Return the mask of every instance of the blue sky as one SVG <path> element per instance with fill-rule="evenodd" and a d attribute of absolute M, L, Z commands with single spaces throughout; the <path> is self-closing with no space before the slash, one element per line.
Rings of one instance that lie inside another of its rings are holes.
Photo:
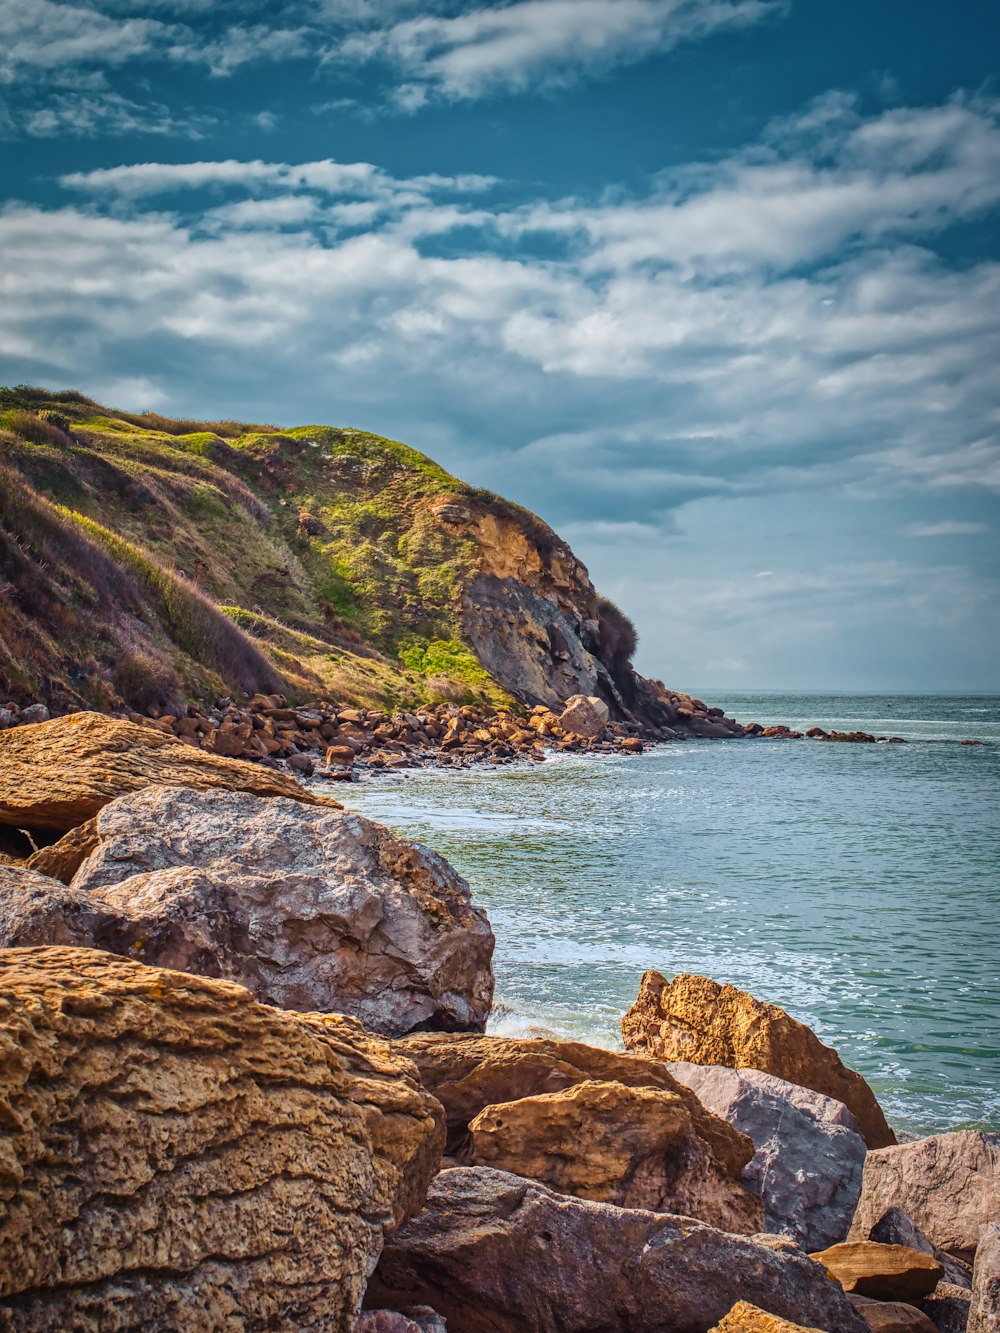
<path fill-rule="evenodd" d="M 0 216 L 0 380 L 79 388 L 115 406 L 185 415 L 358 425 L 414 443 L 471 482 L 500 490 L 543 514 L 571 542 L 599 585 L 636 618 L 642 668 L 685 688 L 999 689 L 1000 291 L 1000 8 L 989 2 L 758 0 L 302 0 L 280 6 L 215 0 L 0 0 L 0 143 L 5 198 Z"/>

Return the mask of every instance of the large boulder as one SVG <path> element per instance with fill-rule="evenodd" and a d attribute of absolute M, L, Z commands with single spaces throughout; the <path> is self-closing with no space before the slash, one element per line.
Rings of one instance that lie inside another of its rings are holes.
<path fill-rule="evenodd" d="M 0 1099 L 5 1127 L 0 1153 L 0 1327 L 27 1333 L 80 1330 L 312 1328 L 321 1333 L 349 1333 L 385 1231 L 420 1206 L 444 1138 L 440 1107 L 420 1087 L 413 1067 L 347 1023 L 313 1022 L 259 1004 L 240 986 L 154 968 L 97 951 L 46 948 L 0 951 Z"/>
<path fill-rule="evenodd" d="M 669 1061 L 687 1061 L 699 1064 L 758 1069 L 836 1099 L 849 1107 L 869 1148 L 895 1144 L 895 1138 L 869 1086 L 859 1074 L 843 1065 L 836 1051 L 820 1042 L 813 1032 L 777 1006 L 765 1003 L 730 985 L 722 985 L 706 977 L 680 974 L 670 983 L 656 971 L 645 972 L 637 999 L 623 1019 L 622 1030 L 625 1047 Z"/>
<path fill-rule="evenodd" d="M 822 1265 L 843 1287 L 846 1292 L 886 1302 L 898 1301 L 909 1302 L 917 1301 L 930 1294 L 943 1276 L 943 1271 L 932 1255 L 903 1246 L 864 1242 L 844 1242 L 812 1254 L 811 1258 Z"/>
<path fill-rule="evenodd" d="M 770 1236 L 745 1237 L 724 1233 L 694 1220 L 576 1199 L 556 1193 L 535 1182 L 503 1172 L 479 1167 L 444 1170 L 433 1182 L 424 1211 L 390 1235 L 365 1299 L 369 1305 L 396 1307 L 427 1303 L 446 1317 L 449 1333 L 632 1333 L 705 1333 L 742 1299 L 789 1320 L 830 1333 L 867 1333 L 841 1289 L 789 1239 Z"/>
<path fill-rule="evenodd" d="M 904 1210 L 892 1207 L 869 1229 L 867 1237 L 860 1237 L 884 1244 L 902 1245 L 922 1251 L 933 1256 L 943 1270 L 943 1280 L 971 1291 L 972 1279 L 971 1266 L 933 1245 Z"/>
<path fill-rule="evenodd" d="M 709 1333 L 819 1333 L 814 1329 L 806 1329 L 803 1325 L 795 1324 L 768 1313 L 744 1301 L 740 1301 Z"/>
<path fill-rule="evenodd" d="M 584 1081 L 564 1090 L 486 1107 L 471 1123 L 471 1161 L 538 1180 L 561 1193 L 627 1207 L 689 1215 L 729 1232 L 752 1234 L 762 1229 L 762 1202 L 726 1172 L 707 1143 L 700 1138 L 683 1098 L 678 1093 L 650 1087 L 628 1087 L 618 1082 Z"/>
<path fill-rule="evenodd" d="M 967 1328 L 969 1333 L 996 1333 L 1000 1326 L 1000 1225 L 991 1222 L 982 1231 L 974 1265 L 972 1294 Z"/>
<path fill-rule="evenodd" d="M 765 1229 L 792 1236 L 807 1250 L 823 1249 L 846 1238 L 859 1196 L 866 1147 L 851 1113 L 838 1101 L 760 1071 L 672 1062 L 668 1067 L 673 1075 L 695 1092 L 702 1104 L 753 1140 L 755 1155 L 743 1173 L 743 1179 L 763 1197 Z"/>
<path fill-rule="evenodd" d="M 448 1129 L 448 1152 L 468 1160 L 471 1123 L 487 1106 L 557 1092 L 587 1081 L 613 1082 L 630 1088 L 653 1087 L 681 1097 L 699 1137 L 705 1141 L 728 1176 L 737 1181 L 755 1151 L 750 1139 L 704 1107 L 695 1094 L 675 1078 L 663 1062 L 568 1041 L 508 1038 L 467 1034 L 415 1033 L 395 1044 L 395 1048 L 418 1067 L 422 1082 L 445 1107 Z"/>
<path fill-rule="evenodd" d="M 610 719 L 610 711 L 607 704 L 598 697 L 578 694 L 568 698 L 558 719 L 559 726 L 566 732 L 590 739 L 595 739 L 601 736 Z"/>
<path fill-rule="evenodd" d="M 8 881 L 23 875 L 19 892 L 9 890 L 0 915 L 0 946 L 64 943 L 95 946 L 149 963 L 241 983 L 263 1002 L 287 1009 L 348 1012 L 382 1034 L 399 1035 L 420 1026 L 482 1028 L 491 1006 L 493 936 L 484 913 L 472 904 L 469 887 L 442 858 L 361 817 L 279 797 L 261 798 L 246 793 L 155 787 L 120 798 L 102 809 L 96 820 L 97 844 L 68 887 L 16 870 L 6 872 Z"/>
<path fill-rule="evenodd" d="M 971 1262 L 985 1225 L 1000 1220 L 1000 1134 L 969 1130 L 941 1134 L 867 1154 L 860 1198 L 849 1237 L 864 1238 L 888 1209 L 896 1206 L 906 1212 L 934 1246 Z"/>
<path fill-rule="evenodd" d="M 905 1302 L 885 1302 L 852 1294 L 850 1299 L 857 1312 L 864 1318 L 872 1333 L 938 1333 L 937 1328 L 927 1315 L 915 1306 Z"/>
<path fill-rule="evenodd" d="M 289 776 L 256 764 L 206 753 L 152 726 L 144 726 L 95 713 L 82 712 L 0 733 L 0 824 L 28 829 L 68 831 L 93 817 L 105 804 L 124 794 L 157 784 L 201 789 L 222 788 L 265 796 L 282 796 L 315 805 L 340 808 L 338 803 L 305 788 Z"/>

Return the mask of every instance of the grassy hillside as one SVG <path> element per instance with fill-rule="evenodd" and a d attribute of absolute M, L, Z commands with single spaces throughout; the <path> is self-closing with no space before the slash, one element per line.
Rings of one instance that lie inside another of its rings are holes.
<path fill-rule="evenodd" d="M 179 700 L 280 689 L 297 699 L 326 696 L 370 706 L 397 706 L 448 699 L 510 704 L 509 682 L 496 679 L 481 664 L 469 633 L 470 587 L 484 572 L 518 588 L 522 579 L 556 602 L 572 593 L 575 617 L 592 626 L 596 653 L 602 634 L 621 657 L 622 617 L 606 608 L 602 628 L 590 579 L 546 525 L 522 509 L 463 484 L 420 453 L 400 443 L 352 429 L 308 426 L 286 430 L 251 423 L 178 421 L 114 412 L 80 395 L 21 387 L 0 390 L 0 691 L 16 701 L 43 700 L 57 707 L 128 705 L 146 711 L 171 709 Z"/>

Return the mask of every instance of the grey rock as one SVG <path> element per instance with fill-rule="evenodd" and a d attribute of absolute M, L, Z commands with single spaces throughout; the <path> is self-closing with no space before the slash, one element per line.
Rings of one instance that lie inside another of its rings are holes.
<path fill-rule="evenodd" d="M 353 1015 L 378 1032 L 396 1037 L 417 1027 L 482 1030 L 491 1003 L 493 936 L 484 913 L 472 904 L 469 887 L 442 858 L 357 815 L 249 793 L 154 787 L 118 798 L 102 809 L 97 821 L 98 844 L 67 888 L 41 876 L 22 880 L 19 896 L 8 894 L 0 921 L 0 945 L 62 942 L 100 947 L 158 965 L 239 982 L 265 1003 L 298 1011 L 335 1011 Z"/>
<path fill-rule="evenodd" d="M 982 1230 L 974 1264 L 972 1295 L 967 1328 L 969 1333 L 996 1333 L 1000 1328 L 1000 1225 L 992 1222 Z"/>
<path fill-rule="evenodd" d="M 851 1112 L 841 1102 L 758 1070 L 698 1065 L 687 1062 L 667 1062 L 668 1069 L 678 1080 L 692 1089 L 706 1108 L 719 1115 L 752 1140 L 756 1153 L 743 1172 L 744 1182 L 763 1197 L 767 1229 L 794 1237 L 807 1251 L 822 1250 L 845 1239 L 860 1193 L 866 1146 Z"/>
<path fill-rule="evenodd" d="M 21 710 L 20 720 L 22 724 L 32 724 L 44 722 L 49 720 L 51 716 L 49 709 L 44 704 L 36 703 Z"/>
<path fill-rule="evenodd" d="M 932 1255 L 945 1271 L 943 1280 L 969 1291 L 972 1285 L 971 1267 L 934 1246 L 906 1213 L 901 1208 L 890 1208 L 872 1227 L 867 1239 L 880 1243 L 902 1245 Z"/>
<path fill-rule="evenodd" d="M 354 1328 L 354 1333 L 447 1333 L 446 1321 L 433 1310 L 425 1306 L 417 1306 L 404 1312 L 385 1310 L 366 1310 L 360 1316 Z"/>
<path fill-rule="evenodd" d="M 861 1195 L 849 1237 L 862 1240 L 888 1209 L 897 1206 L 906 1212 L 934 1246 L 971 1261 L 984 1226 L 1000 1219 L 1000 1134 L 977 1131 L 955 1131 L 869 1152 L 865 1163 Z"/>
<path fill-rule="evenodd" d="M 631 1333 L 705 1333 L 742 1299 L 788 1320 L 830 1333 L 867 1333 L 866 1323 L 854 1313 L 844 1292 L 787 1237 L 730 1235 L 691 1219 L 581 1200 L 556 1193 L 530 1180 L 486 1167 L 443 1170 L 432 1183 L 425 1210 L 391 1234 L 365 1297 L 373 1304 L 395 1306 L 426 1302 L 445 1315 L 450 1333 Z"/>
<path fill-rule="evenodd" d="M 942 1280 L 933 1293 L 922 1302 L 922 1307 L 939 1333 L 966 1333 L 970 1307 L 971 1291 Z"/>

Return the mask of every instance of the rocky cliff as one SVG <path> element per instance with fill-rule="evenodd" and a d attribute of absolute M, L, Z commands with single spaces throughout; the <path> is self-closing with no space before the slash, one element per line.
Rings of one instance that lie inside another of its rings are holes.
<path fill-rule="evenodd" d="M 585 567 L 542 520 L 509 501 L 466 485 L 406 445 L 357 430 L 315 426 L 288 429 L 234 422 L 203 423 L 115 413 L 77 393 L 0 389 L 0 698 L 19 704 L 41 701 L 60 712 L 87 706 L 162 713 L 194 699 L 279 690 L 293 700 L 326 697 L 371 708 L 410 706 L 443 701 L 484 705 L 555 705 L 577 693 L 603 698 L 616 718 L 685 726 L 685 702 L 639 676 L 630 665 L 636 637 L 628 618 L 595 591 Z"/>

